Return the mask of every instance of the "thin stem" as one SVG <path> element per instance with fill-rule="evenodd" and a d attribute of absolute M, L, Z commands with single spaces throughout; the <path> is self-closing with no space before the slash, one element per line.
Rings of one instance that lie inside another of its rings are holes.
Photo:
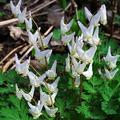
<path fill-rule="evenodd" d="M 113 4 L 112 11 L 112 18 L 111 25 L 110 38 L 108 39 L 112 38 L 114 30 L 114 19 L 117 12 L 117 0 L 113 0 L 112 3 Z"/>
<path fill-rule="evenodd" d="M 77 22 L 79 19 L 78 10 L 78 6 L 76 2 L 74 1 L 76 0 L 72 0 L 72 2 L 74 6 L 76 14 L 76 16 Z"/>
<path fill-rule="evenodd" d="M 40 76 L 40 74 L 30 63 L 30 67 Z"/>
<path fill-rule="evenodd" d="M 40 32 L 39 28 L 37 24 L 33 18 L 31 16 L 33 23 L 34 21 L 35 26 L 37 27 L 40 38 L 41 45 L 41 49 L 44 50 L 44 46 Z M 45 61 L 46 67 L 47 69 L 47 64 L 48 66 L 47 61 L 46 57 L 45 56 Z"/>
<path fill-rule="evenodd" d="M 80 99 L 79 98 L 80 101 L 80 105 L 82 101 L 81 95 L 83 91 L 83 80 L 81 78 L 80 89 L 80 97 L 79 95 Z"/>
<path fill-rule="evenodd" d="M 45 84 L 48 90 L 50 99 L 51 101 L 52 106 L 54 109 L 54 105 L 51 95 L 51 91 L 50 91 L 48 86 L 46 82 L 45 83 Z"/>

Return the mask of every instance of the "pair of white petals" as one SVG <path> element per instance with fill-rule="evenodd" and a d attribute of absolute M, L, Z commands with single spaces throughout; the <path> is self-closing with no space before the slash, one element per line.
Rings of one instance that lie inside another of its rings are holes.
<path fill-rule="evenodd" d="M 46 74 L 48 78 L 48 79 L 52 80 L 55 79 L 56 75 L 57 77 L 56 69 L 57 65 L 57 61 L 55 60 L 51 68 L 51 70 L 50 68 L 47 72 L 46 70 Z"/>
<path fill-rule="evenodd" d="M 115 76 L 119 69 L 111 70 L 109 72 L 109 70 L 105 68 L 105 73 L 102 73 L 101 69 L 98 70 L 99 74 L 103 77 L 105 77 L 110 80 L 112 80 Z"/>
<path fill-rule="evenodd" d="M 57 92 L 55 92 L 50 95 L 47 94 L 40 89 L 40 99 L 43 105 L 47 106 L 51 106 L 54 105 L 55 101 L 55 98 L 57 94 L 58 90 L 55 91 Z"/>
<path fill-rule="evenodd" d="M 24 23 L 26 16 L 27 8 L 23 8 L 25 9 L 21 12 L 20 8 L 21 6 L 21 2 L 23 1 L 19 0 L 18 4 L 15 6 L 12 1 L 10 1 L 10 5 L 12 13 L 17 17 L 20 23 Z"/>
<path fill-rule="evenodd" d="M 72 19 L 68 24 L 65 24 L 64 16 L 63 16 L 60 23 L 61 34 L 64 35 L 65 35 L 65 33 L 69 31 L 72 25 L 73 21 Z"/>
<path fill-rule="evenodd" d="M 34 74 L 34 73 L 30 71 L 29 70 L 28 75 L 30 82 L 30 84 L 35 87 L 38 87 L 43 84 L 44 86 L 44 82 L 43 82 L 46 77 L 46 74 L 44 74 L 40 76 L 39 77 Z"/>
<path fill-rule="evenodd" d="M 28 41 L 30 45 L 37 46 L 39 45 L 41 48 L 45 47 L 43 48 L 47 48 L 51 38 L 53 34 L 54 33 L 49 33 L 46 37 L 42 37 L 40 33 L 39 34 L 39 30 L 38 30 L 34 33 L 33 33 L 29 30 L 27 30 L 28 34 L 29 41 Z"/>
<path fill-rule="evenodd" d="M 77 47 L 77 53 L 79 57 L 79 59 L 87 64 L 92 62 L 93 60 L 93 58 L 96 52 L 97 48 L 98 47 L 94 46 L 90 47 L 87 51 L 85 51 L 78 46 Z"/>
<path fill-rule="evenodd" d="M 84 71 L 85 67 L 86 67 L 86 63 L 82 63 L 82 65 L 79 61 L 78 63 L 74 57 L 72 57 L 72 62 L 75 70 L 80 76 L 82 74 L 83 75 L 88 79 L 90 79 L 92 77 L 93 73 L 92 66 L 93 62 L 90 63 L 88 68 L 87 71 Z"/>
<path fill-rule="evenodd" d="M 31 101 L 33 98 L 34 93 L 35 89 L 35 87 L 33 85 L 29 93 L 24 92 L 23 90 L 18 88 L 17 83 L 15 87 L 16 87 L 16 96 L 20 99 L 23 97 L 26 101 L 31 102 Z"/>
<path fill-rule="evenodd" d="M 52 50 L 49 49 L 42 51 L 36 46 L 34 47 L 35 51 L 35 58 L 41 63 L 39 64 L 46 65 L 46 62 L 49 63 L 49 60 L 52 53 Z"/>
<path fill-rule="evenodd" d="M 105 60 L 105 63 L 106 61 L 110 69 L 112 69 L 116 68 L 116 64 L 118 59 L 120 56 L 120 55 L 112 56 L 111 51 L 111 47 L 108 48 L 108 52 L 106 56 L 107 57 L 102 58 Z"/>
<path fill-rule="evenodd" d="M 81 29 L 83 37 L 83 40 L 88 43 L 92 46 L 96 45 L 96 46 L 100 44 L 99 32 L 99 28 L 98 25 L 95 29 L 95 32 L 94 30 L 94 26 L 92 25 L 91 24 L 88 28 L 83 25 L 79 20 L 78 23 L 78 24 Z"/>
<path fill-rule="evenodd" d="M 83 25 L 79 20 L 78 23 L 78 24 L 83 34 L 83 39 L 87 40 L 85 41 L 89 40 L 89 42 L 92 38 L 93 33 L 94 29 L 94 26 L 92 25 L 91 24 L 88 28 Z"/>
<path fill-rule="evenodd" d="M 51 83 L 46 83 L 45 86 L 49 91 L 51 93 L 56 93 L 58 90 L 57 85 L 58 87 L 58 83 L 60 79 L 60 77 L 57 77 L 55 81 L 54 82 L 50 84 Z"/>
<path fill-rule="evenodd" d="M 38 118 L 43 114 L 42 111 L 42 110 L 44 106 L 45 110 L 50 117 L 55 117 L 55 114 L 58 110 L 58 108 L 52 108 L 42 104 L 41 101 L 38 101 L 38 104 L 36 106 L 31 104 L 31 103 L 28 102 L 29 108 L 30 106 L 29 112 L 32 114 L 33 118 L 33 119 L 37 119 Z"/>
<path fill-rule="evenodd" d="M 72 40 L 74 40 L 74 38 L 75 32 L 72 33 L 67 35 L 68 34 L 66 34 L 62 36 L 62 40 L 61 40 L 65 46 L 66 45 Z"/>
<path fill-rule="evenodd" d="M 29 101 L 28 104 L 29 108 L 30 106 L 29 111 L 32 115 L 33 117 L 33 119 L 35 119 L 39 118 L 42 114 L 43 103 L 42 105 L 40 101 L 38 101 L 38 104 L 36 106 L 32 105 Z"/>
<path fill-rule="evenodd" d="M 22 76 L 27 76 L 28 72 L 29 72 L 30 58 L 22 63 L 20 63 L 20 59 L 19 61 L 17 54 L 15 54 L 15 61 L 16 65 L 15 63 L 16 67 L 16 70 L 18 73 L 24 75 Z"/>
<path fill-rule="evenodd" d="M 99 22 L 104 25 L 108 24 L 107 23 L 107 17 L 106 10 L 106 6 L 103 4 L 100 8 L 98 12 L 94 15 L 85 7 L 85 14 L 90 23 L 90 25 L 98 26 Z"/>

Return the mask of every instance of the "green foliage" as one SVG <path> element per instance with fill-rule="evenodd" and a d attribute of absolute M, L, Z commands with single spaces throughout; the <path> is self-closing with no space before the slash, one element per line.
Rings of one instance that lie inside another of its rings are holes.
<path fill-rule="evenodd" d="M 59 0 L 59 4 L 64 10 L 66 8 L 68 4 L 68 0 Z"/>
<path fill-rule="evenodd" d="M 24 23 L 19 23 L 18 22 L 17 27 L 20 27 L 23 31 L 26 27 Z"/>
<path fill-rule="evenodd" d="M 6 15 L 5 12 L 0 12 L 0 17 L 4 17 Z"/>
<path fill-rule="evenodd" d="M 53 32 L 53 36 L 52 36 L 54 40 L 58 40 L 57 41 L 59 40 L 59 42 L 61 37 L 61 33 L 60 29 L 54 29 Z"/>
<path fill-rule="evenodd" d="M 0 3 L 6 3 L 8 1 L 6 0 L 0 0 Z"/>
<path fill-rule="evenodd" d="M 120 15 L 115 15 L 115 19 L 114 23 L 118 25 L 120 25 Z"/>
<path fill-rule="evenodd" d="M 6 99 L 6 105 L 3 105 L 0 109 L 0 119 L 5 120 L 31 120 L 33 119 L 28 116 L 28 109 L 24 101 L 20 101 L 20 100 L 15 97 L 17 96 L 11 95 L 7 98 L 9 99 Z"/>

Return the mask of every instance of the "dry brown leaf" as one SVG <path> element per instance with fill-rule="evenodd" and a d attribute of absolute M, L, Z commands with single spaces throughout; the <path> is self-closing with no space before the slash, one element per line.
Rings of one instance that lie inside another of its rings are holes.
<path fill-rule="evenodd" d="M 23 31 L 18 27 L 10 26 L 8 27 L 10 31 L 10 35 L 14 40 L 18 40 L 16 39 L 21 38 L 21 36 L 23 33 Z"/>

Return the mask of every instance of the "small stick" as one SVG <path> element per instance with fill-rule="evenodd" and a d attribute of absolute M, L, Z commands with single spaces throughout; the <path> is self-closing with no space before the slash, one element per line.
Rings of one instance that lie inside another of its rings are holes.
<path fill-rule="evenodd" d="M 120 40 L 120 36 L 116 35 L 114 35 L 113 33 L 112 38 L 119 40 Z M 110 35 L 112 34 L 106 33 L 104 34 L 108 37 L 112 36 Z"/>
<path fill-rule="evenodd" d="M 2 70 L 4 72 L 6 72 L 10 65 L 11 66 L 12 65 L 14 61 L 14 57 L 10 59 L 4 66 Z"/>
<path fill-rule="evenodd" d="M 31 13 L 33 14 L 50 5 L 57 1 L 56 0 L 53 0 L 47 3 L 45 2 L 45 3 L 43 3 L 43 5 L 41 6 L 41 4 L 39 5 L 36 8 L 34 8 L 35 10 L 32 11 Z M 45 4 L 46 3 L 46 4 Z"/>
<path fill-rule="evenodd" d="M 55 2 L 57 1 L 55 0 L 53 0 L 45 4 L 44 2 L 42 6 L 40 5 L 39 5 L 35 8 L 33 9 L 36 9 L 32 11 L 31 9 L 32 12 L 30 13 L 33 14 L 37 12 L 50 5 L 54 3 Z M 18 22 L 18 19 L 17 18 L 14 18 L 0 22 L 0 27 L 2 27 L 6 25 L 8 25 L 15 22 Z M 28 17 L 28 14 L 27 15 Z"/>
<path fill-rule="evenodd" d="M 0 62 L 1 65 L 9 56 L 10 56 L 19 49 L 23 47 L 25 44 L 23 45 L 21 45 L 15 48 L 4 57 Z"/>
<path fill-rule="evenodd" d="M 2 27 L 6 25 L 8 25 L 15 22 L 18 22 L 18 19 L 16 18 L 12 18 L 14 19 L 11 19 L 0 22 L 0 27 Z"/>
<path fill-rule="evenodd" d="M 29 48 L 31 46 L 28 45 L 24 47 L 19 53 L 21 55 L 26 52 Z"/>
<path fill-rule="evenodd" d="M 76 15 L 76 19 L 79 20 L 78 10 L 78 6 L 76 2 L 74 1 L 76 0 L 73 0 L 71 1 L 75 9 Z"/>
<path fill-rule="evenodd" d="M 53 26 L 50 26 L 46 32 L 45 31 L 44 36 L 48 35 L 53 28 Z"/>
<path fill-rule="evenodd" d="M 20 61 L 21 61 L 31 52 L 34 47 L 32 45 L 27 52 L 21 57 Z"/>
<path fill-rule="evenodd" d="M 112 38 L 114 30 L 114 19 L 117 12 L 117 0 L 113 0 L 112 2 L 113 2 L 112 15 L 111 28 L 110 34 L 110 38 L 108 39 Z"/>

